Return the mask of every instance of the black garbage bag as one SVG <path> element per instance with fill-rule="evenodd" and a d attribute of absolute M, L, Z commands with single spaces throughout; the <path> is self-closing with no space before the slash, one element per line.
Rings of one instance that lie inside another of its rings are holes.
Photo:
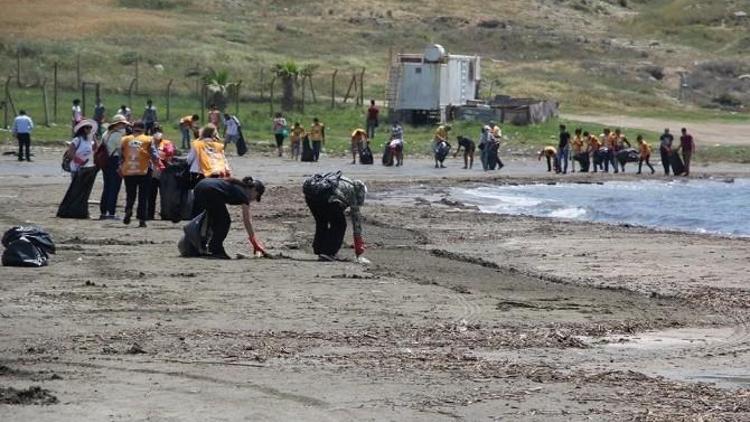
<path fill-rule="evenodd" d="M 329 198 L 334 193 L 337 188 L 343 172 L 339 171 L 322 174 L 316 174 L 306 179 L 303 184 L 303 192 L 306 198 L 307 199 L 323 201 Z"/>
<path fill-rule="evenodd" d="M 308 136 L 304 136 L 302 143 L 302 150 L 301 154 L 300 161 L 305 162 L 314 162 L 314 156 L 310 141 Z"/>
<path fill-rule="evenodd" d="M 183 227 L 184 235 L 178 243 L 178 247 L 182 257 L 193 257 L 207 255 L 207 243 L 211 236 L 211 232 L 208 226 L 206 211 L 203 211 Z"/>
<path fill-rule="evenodd" d="M 245 155 L 248 151 L 248 149 L 246 141 L 242 132 L 241 127 L 239 130 L 239 135 L 238 139 L 236 143 L 237 153 L 240 157 L 241 156 Z"/>
<path fill-rule="evenodd" d="M 183 220 L 188 220 L 191 218 L 192 206 L 190 183 L 189 167 L 187 163 L 183 161 L 178 161 L 166 168 L 162 173 L 160 177 L 160 186 L 161 208 L 160 215 L 163 220 L 168 220 L 176 223 Z"/>
<path fill-rule="evenodd" d="M 2 266 L 8 266 L 31 267 L 39 267 L 46 266 L 48 262 L 48 254 L 55 254 L 55 246 L 51 237 L 47 232 L 40 228 L 32 226 L 16 226 L 5 232 L 2 238 L 2 243 L 5 248 L 2 255 Z"/>
<path fill-rule="evenodd" d="M 81 168 L 72 176 L 72 180 L 60 205 L 57 212 L 57 217 L 62 218 L 85 219 L 89 218 L 88 201 L 96 179 L 98 169 L 94 167 Z"/>
<path fill-rule="evenodd" d="M 446 142 L 441 142 L 434 148 L 435 159 L 440 162 L 443 162 L 447 156 L 451 148 L 450 144 Z"/>
<path fill-rule="evenodd" d="M 359 154 L 360 158 L 360 164 L 367 165 L 372 165 L 374 161 L 373 155 L 369 145 L 366 145 L 360 152 Z"/>
<path fill-rule="evenodd" d="M 580 171 L 583 172 L 588 172 L 590 167 L 590 161 L 589 154 L 584 152 L 574 155 L 574 160 L 579 162 L 580 166 Z"/>

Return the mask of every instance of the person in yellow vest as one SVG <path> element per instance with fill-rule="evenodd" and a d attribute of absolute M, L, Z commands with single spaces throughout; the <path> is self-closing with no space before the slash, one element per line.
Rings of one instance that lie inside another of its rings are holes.
<path fill-rule="evenodd" d="M 650 163 L 650 156 L 652 151 L 652 147 L 645 140 L 642 135 L 639 134 L 637 137 L 637 141 L 639 145 L 640 154 L 639 155 L 639 166 L 637 174 L 641 174 L 642 164 L 645 162 L 650 169 L 652 175 L 656 171 Z"/>
<path fill-rule="evenodd" d="M 290 132 L 291 154 L 293 160 L 299 160 L 300 155 L 302 140 L 306 134 L 304 127 L 301 126 L 300 122 L 295 122 Z"/>
<path fill-rule="evenodd" d="M 590 134 L 585 131 L 584 136 L 588 141 L 588 147 L 587 152 L 591 155 L 591 159 L 593 166 L 593 172 L 596 173 L 599 169 L 603 170 L 603 165 L 601 160 L 599 156 L 602 145 L 600 138 L 593 134 L 594 133 Z"/>
<path fill-rule="evenodd" d="M 319 121 L 318 117 L 314 117 L 312 125 L 309 132 L 309 137 L 312 143 L 313 161 L 318 162 L 322 145 L 325 143 L 325 125 Z"/>
<path fill-rule="evenodd" d="M 205 178 L 221 178 L 230 176 L 230 168 L 224 152 L 224 144 L 216 140 L 216 128 L 213 124 L 208 124 L 201 129 L 200 138 L 193 141 L 187 157 L 187 162 L 190 167 L 191 178 L 193 187 L 199 181 Z"/>
<path fill-rule="evenodd" d="M 571 172 L 575 174 L 575 161 L 583 162 L 581 155 L 584 151 L 584 141 L 582 135 L 582 128 L 576 128 L 574 134 L 571 144 L 573 155 L 571 162 L 572 168 Z M 583 165 L 582 163 L 579 170 L 583 171 Z"/>
<path fill-rule="evenodd" d="M 608 167 L 610 163 L 613 167 L 614 173 L 619 173 L 619 169 L 618 164 L 616 158 L 620 140 L 620 135 L 615 132 L 611 132 L 610 129 L 605 129 L 606 139 L 605 145 L 608 149 L 608 161 L 605 161 L 605 172 L 608 172 Z"/>
<path fill-rule="evenodd" d="M 196 132 L 197 130 L 197 123 L 200 118 L 197 114 L 191 116 L 190 115 L 182 117 L 179 122 L 179 125 L 182 137 L 182 149 L 185 150 L 189 148 L 191 140 L 198 136 Z"/>
<path fill-rule="evenodd" d="M 123 177 L 126 189 L 126 203 L 123 224 L 130 224 L 136 197 L 138 202 L 136 217 L 139 221 L 139 227 L 146 227 L 149 192 L 153 169 L 158 168 L 158 153 L 153 143 L 152 137 L 145 134 L 145 124 L 139 120 L 132 125 L 133 134 L 123 137 L 121 143 L 121 173 Z"/>
<path fill-rule="evenodd" d="M 557 157 L 557 149 L 553 146 L 546 146 L 543 150 L 539 151 L 538 156 L 538 160 L 541 161 L 543 155 L 546 159 L 548 170 L 548 172 L 552 172 L 554 170 L 557 172 L 559 168 L 559 165 Z"/>
<path fill-rule="evenodd" d="M 364 148 L 369 141 L 367 133 L 364 129 L 360 128 L 354 130 L 351 136 L 351 147 L 352 155 L 353 159 L 352 164 L 356 164 L 356 158 L 358 154 L 364 150 Z"/>

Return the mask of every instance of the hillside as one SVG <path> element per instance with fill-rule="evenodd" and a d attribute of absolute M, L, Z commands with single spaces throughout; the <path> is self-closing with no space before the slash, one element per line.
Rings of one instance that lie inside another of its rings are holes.
<path fill-rule="evenodd" d="M 495 92 L 559 99 L 567 109 L 594 111 L 609 110 L 640 112 L 646 109 L 679 109 L 679 72 L 695 72 L 696 92 L 685 100 L 708 105 L 721 96 L 736 107 L 749 100 L 750 82 L 736 80 L 739 74 L 750 72 L 741 55 L 750 43 L 750 20 L 736 12 L 750 12 L 747 2 L 724 0 L 707 3 L 694 0 L 664 0 L 650 1 L 616 0 L 447 1 L 443 0 L 308 1 L 288 0 L 117 0 L 69 1 L 31 0 L 24 2 L 6 2 L 0 21 L 0 42 L 5 59 L 0 64 L 0 75 L 14 75 L 16 51 L 22 55 L 22 83 L 31 86 L 51 77 L 52 63 L 59 61 L 61 80 L 72 88 L 75 84 L 76 55 L 81 54 L 82 79 L 103 82 L 105 90 L 125 92 L 134 75 L 135 57 L 140 57 L 140 86 L 142 92 L 162 92 L 168 80 L 175 79 L 175 89 L 187 94 L 195 85 L 188 76 L 209 67 L 225 69 L 248 90 L 256 93 L 261 87 L 260 70 L 288 59 L 321 65 L 315 79 L 319 90 L 330 90 L 330 76 L 334 68 L 346 75 L 363 66 L 367 68 L 366 89 L 370 96 L 382 96 L 389 51 L 420 51 L 427 43 L 438 42 L 451 51 L 483 55 L 484 96 Z M 342 77 L 337 90 L 344 91 L 350 75 Z"/>

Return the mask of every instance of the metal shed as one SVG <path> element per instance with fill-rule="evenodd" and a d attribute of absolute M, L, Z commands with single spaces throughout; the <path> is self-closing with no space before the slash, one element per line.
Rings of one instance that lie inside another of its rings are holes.
<path fill-rule="evenodd" d="M 481 79 L 480 72 L 480 56 L 455 55 L 447 54 L 442 46 L 436 44 L 427 47 L 423 54 L 399 54 L 392 58 L 389 74 L 387 100 L 391 118 L 410 123 L 428 123 L 436 121 L 444 121 L 446 117 L 446 107 L 463 105 L 477 98 Z"/>

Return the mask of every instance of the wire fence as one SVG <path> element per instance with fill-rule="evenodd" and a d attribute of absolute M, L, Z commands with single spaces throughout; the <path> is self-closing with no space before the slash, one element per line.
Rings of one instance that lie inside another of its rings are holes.
<path fill-rule="evenodd" d="M 127 97 L 127 107 L 133 108 L 134 102 L 146 97 L 165 105 L 166 120 L 173 118 L 172 101 L 174 97 L 194 99 L 202 114 L 211 99 L 211 88 L 205 82 L 206 69 L 186 68 L 183 77 L 177 78 L 165 76 L 162 68 L 150 64 L 144 65 L 138 56 L 119 67 L 118 72 L 104 75 L 100 68 L 88 63 L 79 55 L 69 61 L 54 62 L 51 66 L 44 66 L 25 59 L 20 53 L 15 56 L 15 71 L 5 79 L 3 95 L 0 105 L 3 115 L 3 127 L 8 128 L 18 110 L 15 92 L 24 91 L 24 102 L 37 104 L 43 112 L 43 121 L 46 126 L 68 119 L 67 113 L 60 115 L 62 94 L 78 93 L 84 113 L 93 109 L 96 99 L 109 94 L 116 94 Z M 284 77 L 275 73 L 271 68 L 259 67 L 234 73 L 226 84 L 226 104 L 219 105 L 237 113 L 242 103 L 268 104 L 269 115 L 279 110 L 304 112 L 305 104 L 324 104 L 332 108 L 345 104 L 360 106 L 365 103 L 366 72 L 364 68 L 352 69 L 328 68 L 288 76 L 292 80 L 284 81 Z M 36 92 L 29 99 L 29 91 Z"/>

